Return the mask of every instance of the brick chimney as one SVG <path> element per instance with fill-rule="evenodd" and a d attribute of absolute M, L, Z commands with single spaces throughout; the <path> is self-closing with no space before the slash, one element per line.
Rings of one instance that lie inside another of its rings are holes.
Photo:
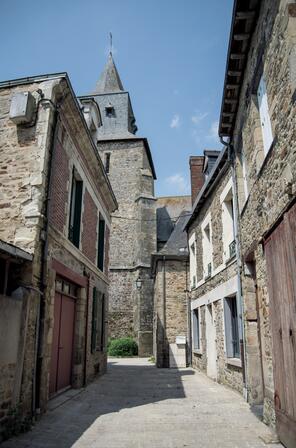
<path fill-rule="evenodd" d="M 204 156 L 191 156 L 189 160 L 190 169 L 191 177 L 191 193 L 192 205 L 193 205 L 196 198 L 204 183 L 204 175 L 203 170 Z"/>

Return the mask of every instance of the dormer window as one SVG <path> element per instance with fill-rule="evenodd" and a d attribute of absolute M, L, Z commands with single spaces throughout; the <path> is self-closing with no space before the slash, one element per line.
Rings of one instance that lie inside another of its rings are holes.
<path fill-rule="evenodd" d="M 110 106 L 105 107 L 105 112 L 107 117 L 114 117 L 115 115 L 115 111 L 114 107 L 110 105 Z"/>

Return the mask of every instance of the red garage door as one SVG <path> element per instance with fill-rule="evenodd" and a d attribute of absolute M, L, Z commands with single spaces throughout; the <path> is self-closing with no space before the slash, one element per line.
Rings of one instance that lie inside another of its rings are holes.
<path fill-rule="evenodd" d="M 71 386 L 72 364 L 73 343 L 74 333 L 75 309 L 75 298 L 69 294 L 77 289 L 72 285 L 67 282 L 61 280 L 56 282 L 61 287 L 61 291 L 56 291 L 55 295 L 54 312 L 54 323 L 51 360 L 50 379 L 50 383 L 49 392 L 51 396 L 57 392 Z"/>

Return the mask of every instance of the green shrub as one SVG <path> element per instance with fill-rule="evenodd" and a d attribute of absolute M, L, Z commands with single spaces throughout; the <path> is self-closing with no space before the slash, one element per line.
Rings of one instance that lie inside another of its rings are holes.
<path fill-rule="evenodd" d="M 108 353 L 110 356 L 121 357 L 128 357 L 137 356 L 138 354 L 138 347 L 136 342 L 130 337 L 124 337 L 126 338 L 112 339 L 108 345 Z"/>

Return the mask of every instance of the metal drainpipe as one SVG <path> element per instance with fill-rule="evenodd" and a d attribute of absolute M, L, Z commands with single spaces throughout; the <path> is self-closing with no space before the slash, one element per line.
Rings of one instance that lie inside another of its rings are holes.
<path fill-rule="evenodd" d="M 84 350 L 85 352 L 83 370 L 83 386 L 86 386 L 87 382 L 87 364 L 88 344 L 88 331 L 89 311 L 89 301 L 91 300 L 90 291 L 90 273 L 85 270 L 84 275 L 86 276 L 87 280 L 86 302 L 86 318 L 85 325 L 86 323 L 85 330 L 85 339 Z"/>
<path fill-rule="evenodd" d="M 43 337 L 46 301 L 45 294 L 47 284 L 46 273 L 47 269 L 46 262 L 47 264 L 48 248 L 48 229 L 49 225 L 48 218 L 48 213 L 51 190 L 51 182 L 52 178 L 51 176 L 53 156 L 54 149 L 57 137 L 57 128 L 58 114 L 57 106 L 49 99 L 44 98 L 43 101 L 48 101 L 54 108 L 53 112 L 52 131 L 52 137 L 50 147 L 48 163 L 48 178 L 46 192 L 45 206 L 44 215 L 45 219 L 44 236 L 44 240 L 41 258 L 41 270 L 40 274 L 41 278 L 41 291 L 37 319 L 37 326 L 36 330 L 37 338 L 37 349 L 34 372 L 33 381 L 34 392 L 33 395 L 33 414 L 40 413 L 40 392 L 42 372 L 42 355 Z"/>
<path fill-rule="evenodd" d="M 242 338 L 240 343 L 242 354 L 243 387 L 243 395 L 246 401 L 248 401 L 248 382 L 246 372 L 246 368 L 247 364 L 246 359 L 246 342 L 245 338 L 244 317 L 244 304 L 242 294 L 242 284 L 241 280 L 242 270 L 242 262 L 240 242 L 239 235 L 239 226 L 238 221 L 239 211 L 238 202 L 237 179 L 236 172 L 234 164 L 233 153 L 233 147 L 230 142 L 225 142 L 221 136 L 220 141 L 223 145 L 227 147 L 228 153 L 228 157 L 230 161 L 231 168 L 231 172 L 233 183 L 233 199 L 235 240 L 236 244 L 237 266 L 238 270 L 237 277 L 237 286 L 239 307 L 241 316 L 240 322 L 240 334 Z"/>
<path fill-rule="evenodd" d="M 162 260 L 163 262 L 163 363 L 161 364 L 164 364 L 164 347 L 165 349 L 165 354 L 167 351 L 167 349 L 165 341 L 166 339 L 166 276 L 165 263 L 166 259 L 164 255 Z M 165 366 L 163 365 L 163 367 L 167 367 Z"/>
<path fill-rule="evenodd" d="M 188 274 L 188 263 L 189 262 L 185 261 L 186 274 L 185 285 L 185 289 L 187 305 L 187 325 L 188 331 L 187 329 L 188 335 L 187 334 L 188 340 L 188 363 L 191 367 L 192 365 L 192 339 L 191 318 L 191 301 L 189 295 L 188 286 L 188 282 L 187 278 Z"/>

